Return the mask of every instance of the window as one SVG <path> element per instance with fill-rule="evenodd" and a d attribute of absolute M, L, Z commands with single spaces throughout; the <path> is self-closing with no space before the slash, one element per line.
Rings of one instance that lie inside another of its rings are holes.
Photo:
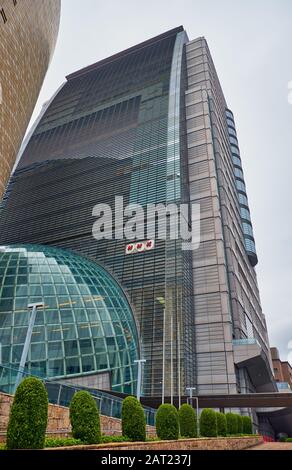
<path fill-rule="evenodd" d="M 244 177 L 243 173 L 241 169 L 235 168 L 234 170 L 235 176 L 239 178 L 244 179 Z"/>
<path fill-rule="evenodd" d="M 245 184 L 241 181 L 240 180 L 236 180 L 236 186 L 238 190 L 246 192 Z"/>
<path fill-rule="evenodd" d="M 249 210 L 245 208 L 242 208 L 240 209 L 241 215 L 242 218 L 250 221 L 251 220 Z"/>
<path fill-rule="evenodd" d="M 237 138 L 231 137 L 230 135 L 229 139 L 231 143 L 231 144 L 238 145 Z"/>
<path fill-rule="evenodd" d="M 252 227 L 249 223 L 243 222 L 243 230 L 244 234 L 248 235 L 253 236 L 253 232 Z"/>

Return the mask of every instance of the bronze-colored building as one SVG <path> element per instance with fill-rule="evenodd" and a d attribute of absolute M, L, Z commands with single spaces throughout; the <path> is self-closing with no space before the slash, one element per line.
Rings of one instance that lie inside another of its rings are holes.
<path fill-rule="evenodd" d="M 287 361 L 282 361 L 280 358 L 278 349 L 276 347 L 272 347 L 271 350 L 271 354 L 272 358 L 273 368 L 275 379 L 277 383 L 287 383 L 290 387 L 292 390 L 292 368 L 289 362 Z"/>
<path fill-rule="evenodd" d="M 1 200 L 23 138 L 28 125 L 53 53 L 59 28 L 61 4 L 60 0 L 0 0 L 0 7 L 0 200 Z"/>

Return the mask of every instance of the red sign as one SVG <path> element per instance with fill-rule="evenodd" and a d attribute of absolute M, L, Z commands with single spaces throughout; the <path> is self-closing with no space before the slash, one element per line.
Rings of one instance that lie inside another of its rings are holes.
<path fill-rule="evenodd" d="M 129 243 L 126 247 L 126 249 L 125 251 L 127 255 L 129 254 L 140 253 L 154 249 L 155 245 L 155 244 L 154 240 L 147 240 L 145 241 L 133 243 Z"/>

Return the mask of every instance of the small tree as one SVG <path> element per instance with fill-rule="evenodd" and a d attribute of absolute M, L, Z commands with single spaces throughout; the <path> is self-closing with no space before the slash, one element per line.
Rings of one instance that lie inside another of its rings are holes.
<path fill-rule="evenodd" d="M 7 442 L 6 444 L 8 449 L 40 449 L 44 448 L 46 431 L 48 418 L 48 396 L 44 385 L 40 379 L 30 377 L 23 380 L 17 388 L 10 413 L 9 422 L 7 432 Z"/>
<path fill-rule="evenodd" d="M 156 432 L 158 437 L 163 440 L 177 440 L 179 437 L 179 422 L 177 409 L 173 405 L 169 404 L 162 404 L 158 409 L 156 415 Z"/>
<path fill-rule="evenodd" d="M 200 432 L 201 436 L 206 437 L 216 437 L 217 435 L 217 427 L 216 412 L 212 409 L 204 409 L 201 414 L 200 417 Z"/>
<path fill-rule="evenodd" d="M 228 413 L 226 414 L 227 426 L 227 434 L 232 435 L 236 435 L 238 432 L 238 426 L 237 415 L 233 413 Z"/>
<path fill-rule="evenodd" d="M 72 434 L 75 439 L 79 439 L 86 444 L 92 444 L 99 443 L 101 439 L 99 411 L 97 407 L 96 402 L 89 392 L 85 391 L 79 391 L 74 394 L 70 404 L 70 420 L 72 428 Z"/>
<path fill-rule="evenodd" d="M 227 423 L 226 416 L 224 413 L 218 412 L 216 413 L 217 423 L 217 432 L 218 436 L 223 436 L 224 438 L 227 434 Z"/>
<path fill-rule="evenodd" d="M 178 412 L 179 419 L 180 433 L 181 437 L 189 438 L 193 438 L 197 437 L 197 418 L 196 413 L 193 407 L 187 404 L 183 404 L 180 408 Z"/>
<path fill-rule="evenodd" d="M 122 409 L 122 432 L 123 436 L 128 438 L 134 441 L 146 441 L 146 421 L 144 412 L 143 408 L 140 403 L 135 397 L 129 396 L 123 400 Z"/>
<path fill-rule="evenodd" d="M 243 432 L 243 427 L 242 416 L 238 414 L 236 415 L 237 419 L 237 434 L 242 434 Z"/>
<path fill-rule="evenodd" d="M 252 426 L 252 421 L 250 416 L 243 416 L 242 418 L 243 430 L 243 434 L 252 434 L 253 431 Z"/>

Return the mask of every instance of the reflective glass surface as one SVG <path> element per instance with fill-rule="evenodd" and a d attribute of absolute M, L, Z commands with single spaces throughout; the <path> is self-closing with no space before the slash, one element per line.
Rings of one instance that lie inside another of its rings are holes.
<path fill-rule="evenodd" d="M 138 358 L 139 345 L 135 320 L 129 303 L 122 289 L 112 276 L 102 267 L 94 262 L 66 251 L 53 248 L 29 245 L 0 247 L 0 340 L 2 352 L 2 362 L 18 367 L 27 333 L 30 316 L 28 305 L 32 303 L 44 303 L 44 308 L 38 308 L 26 365 L 28 371 L 49 378 L 61 378 L 110 373 L 112 389 L 130 393 L 135 392 L 136 374 L 136 366 L 133 361 Z"/>

